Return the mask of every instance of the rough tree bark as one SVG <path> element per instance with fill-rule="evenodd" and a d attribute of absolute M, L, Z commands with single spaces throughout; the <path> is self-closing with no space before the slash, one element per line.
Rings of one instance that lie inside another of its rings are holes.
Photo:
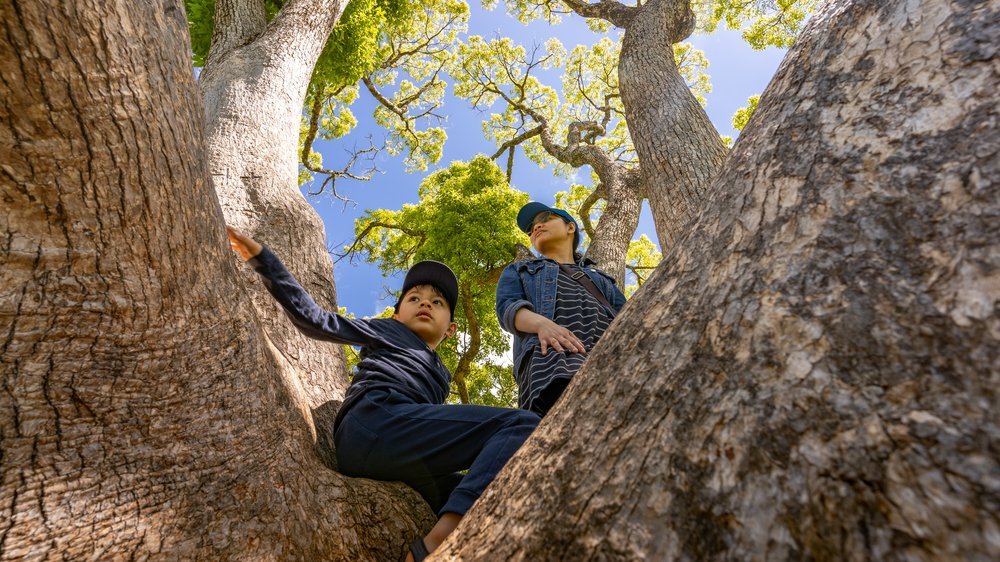
<path fill-rule="evenodd" d="M 711 202 L 607 332 L 560 402 L 450 538 L 436 560 L 931 560 L 995 560 L 999 554 L 1000 388 L 1000 222 L 999 37 L 1000 0 L 857 0 L 830 3 L 816 15 L 773 79 L 714 187 Z"/>
<path fill-rule="evenodd" d="M 315 449 L 309 405 L 342 387 L 342 383 L 296 383 L 291 365 L 300 347 L 283 348 L 246 296 L 245 275 L 223 241 L 223 216 L 212 186 L 203 128 L 203 114 L 191 70 L 185 17 L 181 2 L 84 3 L 0 3 L 0 233 L 0 559 L 292 559 L 395 560 L 406 542 L 434 520 L 423 501 L 404 486 L 344 478 L 323 465 Z M 267 241 L 280 248 L 296 243 L 295 228 L 269 225 Z M 247 166 L 228 169 L 231 175 L 272 172 Z M 258 84 L 261 77 L 250 75 L 232 88 Z M 299 263 L 293 248 L 286 252 L 302 273 L 311 265 Z M 247 190 L 250 199 L 267 192 Z"/>
<path fill-rule="evenodd" d="M 585 255 L 596 262 L 600 268 L 615 279 L 619 287 L 624 290 L 626 269 L 629 245 L 638 225 L 641 210 L 646 191 L 640 170 L 615 164 L 614 171 L 601 176 L 601 184 L 594 193 L 604 197 L 606 204 L 596 227 L 591 227 L 589 223 L 589 214 L 592 203 L 596 203 L 597 197 L 588 198 L 579 212 L 583 225 L 592 239 Z"/>

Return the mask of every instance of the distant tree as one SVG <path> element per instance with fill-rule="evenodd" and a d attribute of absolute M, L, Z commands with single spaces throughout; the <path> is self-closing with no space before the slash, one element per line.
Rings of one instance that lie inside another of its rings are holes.
<path fill-rule="evenodd" d="M 508 39 L 485 40 L 474 36 L 460 47 L 454 70 L 456 95 L 469 99 L 474 107 L 486 112 L 499 103 L 501 111 L 492 113 L 483 124 L 486 135 L 499 145 L 493 159 L 506 155 L 508 180 L 512 172 L 515 149 L 520 145 L 530 159 L 541 166 L 553 166 L 557 174 L 569 177 L 581 166 L 591 166 L 596 186 L 575 198 L 571 208 L 580 214 L 588 236 L 587 257 L 623 284 L 629 242 L 636 229 L 646 190 L 624 116 L 616 69 L 621 44 L 606 38 L 590 47 L 579 45 L 568 54 L 557 40 L 550 40 L 542 53 L 537 48 L 531 53 Z M 674 51 L 686 81 L 699 96 L 708 91 L 703 54 L 686 44 L 675 46 Z M 540 71 L 556 68 L 563 70 L 561 91 L 544 84 L 538 77 Z M 578 186 L 575 192 L 579 195 L 584 187 Z"/>
<path fill-rule="evenodd" d="M 395 274 L 407 270 L 416 260 L 433 259 L 447 263 L 455 272 L 459 280 L 460 296 L 455 316 L 460 333 L 439 346 L 439 352 L 452 373 L 455 391 L 462 403 L 470 403 L 469 379 L 476 377 L 476 395 L 485 402 L 493 404 L 507 403 L 512 382 L 491 377 L 511 377 L 509 367 L 501 370 L 489 362 L 509 351 L 510 341 L 499 326 L 494 309 L 496 283 L 503 268 L 514 260 L 528 239 L 516 227 L 516 215 L 520 207 L 527 202 L 527 195 L 511 189 L 499 167 L 487 157 L 479 156 L 468 162 L 453 162 L 448 167 L 427 176 L 419 188 L 419 203 L 394 211 L 385 209 L 369 210 L 355 224 L 356 240 L 346 251 L 347 255 L 361 254 L 368 262 L 377 263 L 384 274 Z"/>
<path fill-rule="evenodd" d="M 701 31 L 713 31 L 723 21 L 731 28 L 744 29 L 744 37 L 757 49 L 768 45 L 787 46 L 800 28 L 805 16 L 814 8 L 815 0 L 756 0 L 735 2 L 731 0 L 656 0 L 633 2 L 610 0 L 592 3 L 582 0 L 505 0 L 506 8 L 524 22 L 541 18 L 555 25 L 567 13 L 585 17 L 593 29 L 605 33 L 613 26 L 624 30 L 621 42 L 613 48 L 602 47 L 603 53 L 617 52 L 614 84 L 620 95 L 612 98 L 588 97 L 596 108 L 619 103 L 625 122 L 636 124 L 628 130 L 639 166 L 637 179 L 650 203 L 661 249 L 668 249 L 685 224 L 700 212 L 709 182 L 718 171 L 726 154 L 726 147 L 680 70 L 678 60 L 687 48 L 678 45 L 695 30 L 695 13 L 704 21 Z M 577 127 L 577 138 L 591 139 L 606 134 L 597 119 L 591 127 Z M 619 272 L 625 245 L 618 241 L 613 260 Z M 500 0 L 486 0 L 483 4 L 493 8 Z"/>

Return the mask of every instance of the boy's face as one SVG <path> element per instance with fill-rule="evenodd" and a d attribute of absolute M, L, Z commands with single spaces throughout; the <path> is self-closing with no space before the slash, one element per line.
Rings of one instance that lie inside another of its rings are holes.
<path fill-rule="evenodd" d="M 529 235 L 533 247 L 539 252 L 544 254 L 548 251 L 558 250 L 560 246 L 568 246 L 572 249 L 575 227 L 571 224 L 566 222 L 556 214 L 546 211 L 538 214 L 534 219 Z"/>
<path fill-rule="evenodd" d="M 401 322 L 422 339 L 432 350 L 446 337 L 453 335 L 457 329 L 457 325 L 450 321 L 451 313 L 447 300 L 431 285 L 418 285 L 408 290 L 401 300 L 398 312 L 394 314 L 393 318 Z"/>

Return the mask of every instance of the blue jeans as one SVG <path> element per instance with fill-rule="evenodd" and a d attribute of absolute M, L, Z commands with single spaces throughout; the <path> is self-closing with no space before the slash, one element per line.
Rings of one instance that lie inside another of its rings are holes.
<path fill-rule="evenodd" d="M 344 475 L 392 481 L 402 481 L 416 489 L 439 515 L 448 512 L 464 515 L 508 460 L 524 442 L 540 421 L 536 414 L 522 410 L 470 405 L 419 404 L 392 390 L 370 390 L 350 408 L 337 427 L 335 438 L 338 468 Z M 468 469 L 464 476 L 457 471 Z"/>

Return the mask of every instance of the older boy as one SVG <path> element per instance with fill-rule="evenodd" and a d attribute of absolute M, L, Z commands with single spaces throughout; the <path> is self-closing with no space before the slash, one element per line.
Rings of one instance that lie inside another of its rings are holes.
<path fill-rule="evenodd" d="M 544 416 L 552 408 L 584 361 L 586 353 L 594 346 L 625 303 L 625 298 L 611 277 L 593 267 L 594 263 L 579 254 L 580 232 L 577 223 L 567 211 L 530 201 L 520 209 L 516 219 L 518 227 L 529 236 L 533 247 L 540 254 L 537 258 L 509 265 L 502 273 L 496 291 L 496 313 L 502 327 L 513 335 L 514 371 L 519 393 L 519 406 Z"/>
<path fill-rule="evenodd" d="M 456 527 L 461 518 L 540 421 L 538 415 L 519 410 L 470 405 L 442 405 L 449 391 L 450 375 L 434 348 L 458 329 L 453 319 L 458 296 L 458 282 L 452 270 L 442 263 L 427 260 L 414 265 L 406 275 L 394 315 L 389 319 L 354 320 L 321 309 L 270 251 L 232 227 L 227 227 L 231 245 L 262 277 L 263 282 L 300 331 L 312 338 L 361 346 L 361 358 L 335 423 L 335 440 L 339 470 L 346 475 L 404 482 L 418 491 L 439 514 L 439 520 L 427 536 L 412 543 L 408 560 L 422 560 Z M 469 470 L 464 476 L 457 471 Z"/>

